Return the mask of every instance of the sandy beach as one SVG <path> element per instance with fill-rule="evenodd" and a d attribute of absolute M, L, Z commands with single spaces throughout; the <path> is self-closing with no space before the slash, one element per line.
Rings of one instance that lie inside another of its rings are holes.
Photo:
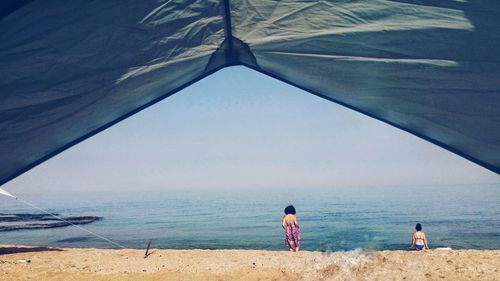
<path fill-rule="evenodd" d="M 432 250 L 423 252 L 403 251 L 358 251 L 325 253 L 321 252 L 308 252 L 292 253 L 284 251 L 240 250 L 166 250 L 152 249 L 148 258 L 144 259 L 144 250 L 124 250 L 69 248 L 51 248 L 4 245 L 0 247 L 0 280 L 165 280 L 500 280 L 500 250 Z"/>

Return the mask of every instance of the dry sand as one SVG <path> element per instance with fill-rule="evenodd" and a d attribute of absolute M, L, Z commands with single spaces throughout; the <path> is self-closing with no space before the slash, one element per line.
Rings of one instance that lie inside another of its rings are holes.
<path fill-rule="evenodd" d="M 500 250 L 434 250 L 422 252 L 406 251 L 381 251 L 371 252 L 359 251 L 326 253 L 316 252 L 308 252 L 292 253 L 284 251 L 238 250 L 163 250 L 153 249 L 150 256 L 145 260 L 143 250 L 123 250 L 26 247 L 2 245 L 0 249 L 0 280 L 42 280 L 121 280 L 285 280 L 289 281 L 298 280 L 500 280 Z"/>

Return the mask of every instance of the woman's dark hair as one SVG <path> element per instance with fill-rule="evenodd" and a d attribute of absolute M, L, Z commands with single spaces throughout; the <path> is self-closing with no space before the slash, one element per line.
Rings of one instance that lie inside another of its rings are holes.
<path fill-rule="evenodd" d="M 419 223 L 417 223 L 415 228 L 417 231 L 421 231 L 422 229 L 422 225 Z"/>
<path fill-rule="evenodd" d="M 287 206 L 284 210 L 285 214 L 291 214 L 295 215 L 296 213 L 296 211 L 293 205 L 291 205 Z"/>

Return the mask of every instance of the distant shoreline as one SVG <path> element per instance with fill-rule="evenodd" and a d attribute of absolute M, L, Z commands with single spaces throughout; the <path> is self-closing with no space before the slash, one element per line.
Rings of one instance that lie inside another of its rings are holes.
<path fill-rule="evenodd" d="M 0 245 L 0 274 L 2 280 L 119 280 L 255 280 L 343 280 L 347 279 L 362 280 L 427 280 L 494 280 L 499 276 L 500 260 L 500 250 L 433 250 L 421 252 L 411 251 L 353 251 L 328 253 L 304 251 L 297 254 L 284 251 L 244 250 L 175 250 L 151 249 L 148 258 L 144 258 L 144 250 L 126 250 L 83 248 L 52 248 L 6 245 Z"/>

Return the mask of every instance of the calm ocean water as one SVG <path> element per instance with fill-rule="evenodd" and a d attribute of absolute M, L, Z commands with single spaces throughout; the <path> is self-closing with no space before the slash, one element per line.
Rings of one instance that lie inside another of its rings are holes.
<path fill-rule="evenodd" d="M 270 190 L 240 191 L 172 191 L 142 193 L 69 195 L 53 194 L 24 195 L 20 197 L 48 210 L 67 216 L 93 215 L 102 216 L 104 220 L 83 226 L 131 248 L 145 248 L 149 239 L 153 239 L 152 246 L 157 248 L 204 249 L 284 249 L 283 233 L 280 225 L 284 207 L 289 204 L 295 204 L 302 233 L 302 248 L 306 250 L 333 251 L 359 249 L 408 249 L 411 235 L 416 223 L 421 221 L 432 247 L 472 248 L 477 249 L 500 249 L 500 185 L 471 186 L 367 188 L 340 188 L 280 191 Z M 113 248 L 110 244 L 99 240 L 74 227 L 65 227 L 42 230 L 25 230 L 0 233 L 0 244 L 21 244 L 66 247 L 94 247 Z M 31 212 L 35 211 L 7 197 L 1 197 L 0 202 L 0 213 Z"/>

